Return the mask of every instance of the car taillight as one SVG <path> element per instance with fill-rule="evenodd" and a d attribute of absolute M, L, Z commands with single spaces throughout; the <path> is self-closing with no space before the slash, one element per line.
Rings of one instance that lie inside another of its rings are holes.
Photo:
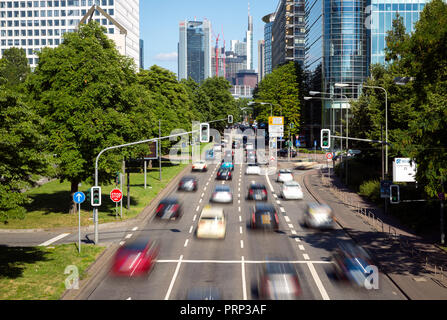
<path fill-rule="evenodd" d="M 251 195 L 253 195 L 254 191 L 252 190 L 250 190 L 249 193 Z"/>
<path fill-rule="evenodd" d="M 157 209 L 156 212 L 157 213 L 159 213 L 161 211 L 164 206 L 165 205 L 160 204 Z"/>
<path fill-rule="evenodd" d="M 298 278 L 297 276 L 294 276 L 294 282 L 296 289 L 295 293 L 296 295 L 297 296 L 301 294 L 301 290 Z"/>
<path fill-rule="evenodd" d="M 277 213 L 275 211 L 275 219 L 277 224 L 279 225 L 279 221 Z"/>
<path fill-rule="evenodd" d="M 214 197 L 212 198 L 216 197 L 217 193 L 213 193 L 212 197 Z"/>
<path fill-rule="evenodd" d="M 175 205 L 172 207 L 172 211 L 175 212 L 179 209 L 179 205 L 177 205 L 179 204 Z"/>
<path fill-rule="evenodd" d="M 255 214 L 253 211 L 252 216 L 252 220 L 254 226 L 255 223 Z"/>
<path fill-rule="evenodd" d="M 267 191 L 266 190 L 262 190 L 263 194 L 266 195 L 267 195 Z"/>
<path fill-rule="evenodd" d="M 220 176 L 222 174 L 219 172 L 218 171 L 217 176 Z"/>

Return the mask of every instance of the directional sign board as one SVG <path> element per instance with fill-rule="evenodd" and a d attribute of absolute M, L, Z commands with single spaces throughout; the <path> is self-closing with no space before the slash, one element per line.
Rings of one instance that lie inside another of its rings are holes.
<path fill-rule="evenodd" d="M 269 117 L 269 126 L 284 126 L 284 117 Z"/>
<path fill-rule="evenodd" d="M 393 164 L 393 181 L 396 182 L 416 182 L 416 180 L 417 166 L 415 162 L 408 158 L 396 158 Z"/>
<path fill-rule="evenodd" d="M 116 203 L 120 202 L 122 200 L 123 196 L 123 194 L 121 190 L 119 189 L 115 189 L 111 191 L 110 196 L 111 200 Z"/>
<path fill-rule="evenodd" d="M 75 203 L 79 204 L 83 203 L 86 199 L 86 197 L 84 193 L 82 192 L 78 192 L 74 194 L 73 198 Z"/>
<path fill-rule="evenodd" d="M 158 155 L 158 141 L 154 141 L 150 143 L 149 144 L 149 154 L 148 154 L 144 156 L 144 160 L 156 160 L 159 158 Z"/>

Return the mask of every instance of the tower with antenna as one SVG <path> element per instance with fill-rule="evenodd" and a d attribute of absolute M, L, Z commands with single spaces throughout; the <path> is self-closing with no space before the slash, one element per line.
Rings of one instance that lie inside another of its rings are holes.
<path fill-rule="evenodd" d="M 248 28 L 246 33 L 247 53 L 247 69 L 249 70 L 253 70 L 253 18 L 250 14 L 250 1 L 248 1 Z"/>

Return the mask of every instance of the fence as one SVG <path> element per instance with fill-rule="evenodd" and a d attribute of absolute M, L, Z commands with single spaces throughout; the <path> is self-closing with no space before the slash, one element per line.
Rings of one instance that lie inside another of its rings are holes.
<path fill-rule="evenodd" d="M 335 197 L 341 201 L 344 204 L 352 208 L 354 212 L 376 231 L 386 234 L 387 239 L 390 243 L 399 245 L 400 249 L 412 255 L 411 257 L 420 259 L 424 264 L 424 268 L 426 272 L 433 276 L 436 280 L 441 281 L 447 280 L 447 267 L 429 263 L 429 258 L 426 253 L 414 247 L 414 246 L 408 239 L 404 240 L 397 230 L 389 225 L 385 225 L 383 221 L 372 212 L 372 208 L 364 208 L 361 203 L 355 200 L 353 194 L 346 192 L 334 185 L 333 180 L 329 177 L 320 168 L 319 175 L 321 180 L 321 184 L 329 189 Z M 447 287 L 443 285 L 446 289 Z"/>

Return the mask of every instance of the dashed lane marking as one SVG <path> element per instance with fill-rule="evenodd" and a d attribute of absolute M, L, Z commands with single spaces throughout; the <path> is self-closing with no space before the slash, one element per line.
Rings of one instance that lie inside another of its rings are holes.
<path fill-rule="evenodd" d="M 185 242 L 184 247 L 186 248 L 188 246 L 189 240 L 188 238 Z"/>
<path fill-rule="evenodd" d="M 305 251 L 305 249 L 303 245 L 299 245 L 299 249 L 302 251 Z"/>
<path fill-rule="evenodd" d="M 308 254 L 303 254 L 303 258 L 307 261 L 311 259 L 310 258 Z"/>
<path fill-rule="evenodd" d="M 193 231 L 193 226 L 191 226 L 189 231 L 190 235 Z"/>
<path fill-rule="evenodd" d="M 289 223 L 291 221 L 289 217 L 287 216 L 284 217 L 287 223 Z"/>
<path fill-rule="evenodd" d="M 124 238 L 126 239 L 130 239 L 133 235 L 134 234 L 129 234 Z"/>

